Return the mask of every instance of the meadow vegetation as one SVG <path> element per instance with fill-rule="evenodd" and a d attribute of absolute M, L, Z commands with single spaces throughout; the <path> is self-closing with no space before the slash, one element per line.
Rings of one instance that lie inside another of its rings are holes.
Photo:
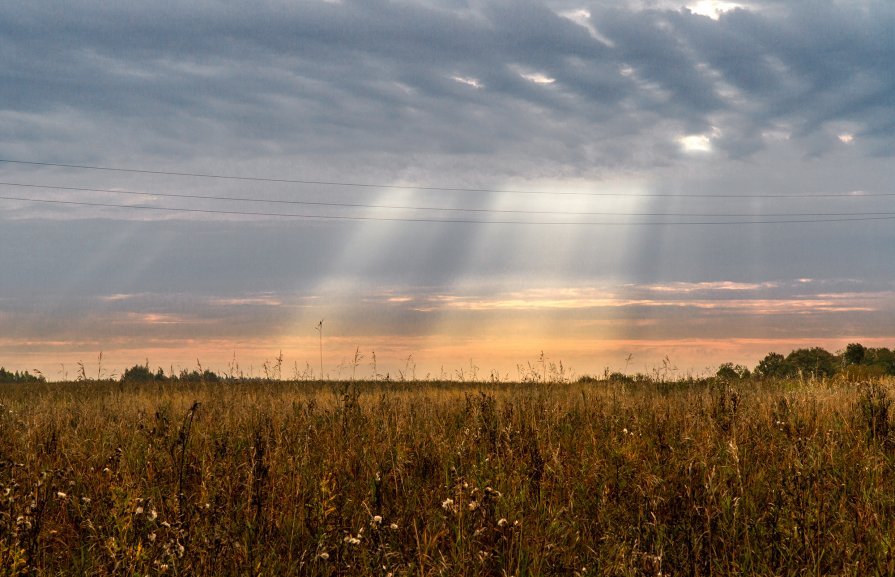
<path fill-rule="evenodd" d="M 725 378 L 623 381 L 598 379 L 549 383 L 345 382 L 203 379 L 201 371 L 195 379 L 88 380 L 62 383 L 22 382 L 0 385 L 0 575 L 804 575 L 875 575 L 895 573 L 895 432 L 890 416 L 895 380 L 887 378 Z"/>

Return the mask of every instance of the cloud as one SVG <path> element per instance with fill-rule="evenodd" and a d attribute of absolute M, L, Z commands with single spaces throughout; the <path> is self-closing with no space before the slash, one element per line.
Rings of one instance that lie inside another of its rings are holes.
<path fill-rule="evenodd" d="M 399 158 L 410 150 L 426 154 L 433 170 L 441 157 L 464 151 L 482 153 L 507 176 L 529 176 L 523 166 L 539 171 L 568 170 L 568 156 L 594 156 L 602 165 L 637 164 L 638 155 L 624 154 L 657 139 L 672 143 L 679 133 L 700 134 L 716 124 L 724 135 L 722 148 L 734 156 L 762 148 L 760 132 L 787 127 L 808 148 L 827 122 L 847 120 L 855 124 L 855 139 L 866 139 L 882 150 L 891 145 L 894 116 L 888 106 L 894 89 L 886 69 L 895 46 L 889 34 L 895 13 L 883 3 L 856 9 L 832 3 L 806 10 L 800 4 L 723 6 L 715 20 L 678 7 L 643 9 L 611 3 L 584 8 L 562 4 L 485 2 L 469 7 L 384 2 L 304 3 L 289 7 L 279 3 L 118 6 L 80 0 L 57 12 L 42 2 L 6 5 L 0 13 L 4 52 L 15 55 L 4 69 L 0 91 L 6 126 L 22 136 L 4 143 L 5 152 L 24 152 L 22 139 L 31 139 L 31 157 L 67 156 L 58 139 L 86 138 L 94 154 L 106 157 L 149 156 L 159 161 L 330 155 L 339 166 L 360 155 L 362 167 L 374 172 L 407 166 Z M 595 142 L 588 134 L 625 137 Z M 43 122 L 48 114 L 59 117 L 52 127 Z M 668 161 L 673 150 L 655 152 Z M 468 160 L 479 172 L 486 164 Z"/>
<path fill-rule="evenodd" d="M 0 164 L 2 182 L 291 201 L 442 207 L 467 210 L 477 218 L 509 219 L 505 211 L 637 212 L 657 215 L 649 226 L 612 216 L 610 225 L 515 226 L 392 222 L 334 222 L 27 203 L 0 199 L 0 271 L 3 319 L 25 340 L 56 332 L 60 342 L 88 330 L 93 343 L 107 326 L 173 342 L 201 329 L 207 339 L 296 333 L 313 314 L 349 334 L 429 335 L 517 314 L 538 334 L 558 334 L 558 325 L 616 327 L 619 337 L 645 338 L 677 328 L 729 336 L 722 322 L 737 317 L 751 337 L 780 327 L 757 317 L 801 314 L 793 332 L 827 334 L 835 324 L 877 335 L 890 307 L 867 294 L 892 291 L 892 221 L 797 224 L 678 226 L 667 213 L 743 215 L 738 220 L 763 220 L 765 214 L 891 213 L 887 195 L 895 178 L 895 146 L 893 5 L 882 2 L 784 2 L 690 3 L 665 0 L 423 2 L 417 1 L 117 3 L 77 0 L 63 6 L 41 0 L 0 5 L 0 158 L 209 174 L 384 185 L 369 187 L 239 181 Z M 0 195 L 83 202 L 262 212 L 282 205 L 50 189 L 28 190 L 0 184 Z M 306 214 L 401 218 L 421 211 L 318 205 Z M 398 189 L 395 184 L 524 191 L 613 192 L 622 196 L 606 197 Z M 862 279 L 857 290 L 838 279 Z M 866 190 L 843 199 L 824 195 Z M 191 326 L 190 318 L 217 320 Z"/>

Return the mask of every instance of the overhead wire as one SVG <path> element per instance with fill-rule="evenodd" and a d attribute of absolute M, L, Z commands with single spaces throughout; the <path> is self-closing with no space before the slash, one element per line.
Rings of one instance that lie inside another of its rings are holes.
<path fill-rule="evenodd" d="M 895 215 L 895 212 L 822 212 L 810 213 L 800 212 L 751 214 L 747 213 L 705 213 L 683 212 L 629 212 L 607 211 L 560 211 L 513 209 L 442 207 L 333 202 L 275 199 L 177 193 L 139 191 L 116 189 L 66 186 L 0 181 L 0 186 L 82 192 L 93 192 L 150 197 L 241 202 L 309 206 L 335 208 L 354 208 L 463 213 L 549 215 L 558 216 L 610 216 L 665 217 L 747 218 L 756 217 L 849 217 Z"/>
<path fill-rule="evenodd" d="M 99 171 L 214 179 L 257 182 L 379 189 L 389 189 L 419 191 L 461 192 L 482 193 L 544 195 L 613 197 L 674 197 L 697 198 L 821 198 L 844 197 L 888 197 L 895 196 L 895 192 L 887 192 L 805 193 L 761 194 L 673 193 L 650 193 L 532 190 L 489 188 L 475 188 L 440 186 L 390 184 L 366 182 L 276 178 L 217 174 L 212 173 L 184 172 L 76 164 L 33 161 L 0 158 L 0 163 Z"/>
<path fill-rule="evenodd" d="M 882 221 L 895 220 L 895 216 L 876 216 L 842 217 L 819 219 L 744 220 L 740 221 L 646 221 L 528 221 L 453 219 L 386 217 L 334 215 L 314 215 L 290 213 L 258 212 L 141 205 L 132 205 L 51 199 L 41 199 L 5 196 L 0 196 L 0 200 L 93 207 L 222 215 L 292 218 L 315 220 L 402 222 L 460 224 L 538 225 L 559 226 L 638 226 L 721 225 L 793 224 L 849 222 L 862 221 Z"/>
<path fill-rule="evenodd" d="M 260 198 L 163 192 L 153 192 L 102 188 L 52 185 L 4 181 L 0 185 L 10 187 L 182 199 L 303 206 L 340 209 L 344 208 L 458 213 L 463 214 L 505 214 L 578 217 L 598 216 L 701 219 L 697 220 L 600 221 L 568 220 L 483 220 L 460 218 L 430 218 L 288 213 L 124 204 L 11 196 L 0 196 L 1 200 L 60 205 L 224 215 L 329 220 L 477 224 L 606 226 L 629 225 L 712 225 L 791 224 L 894 220 L 895 212 L 832 212 L 742 213 L 569 211 L 455 207 L 444 207 Z M 867 193 L 735 194 L 679 193 L 673 194 L 529 190 L 400 185 L 355 182 L 288 179 L 155 170 L 5 159 L 0 158 L 1 163 L 89 170 L 272 183 L 373 188 L 425 191 L 477 192 L 482 193 L 621 197 L 692 198 L 722 199 L 735 198 L 764 199 L 849 197 L 853 198 L 895 196 L 895 193 Z"/>

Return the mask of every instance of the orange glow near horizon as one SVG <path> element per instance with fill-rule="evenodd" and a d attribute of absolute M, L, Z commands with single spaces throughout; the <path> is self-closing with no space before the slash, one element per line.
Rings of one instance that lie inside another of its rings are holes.
<path fill-rule="evenodd" d="M 475 337 L 456 335 L 452 337 L 341 337 L 324 339 L 324 372 L 328 378 L 350 378 L 355 351 L 363 355 L 356 371 L 358 379 L 372 376 L 372 359 L 375 352 L 377 373 L 397 380 L 401 372 L 420 379 L 471 377 L 475 369 L 478 380 L 487 380 L 492 371 L 503 380 L 520 378 L 528 367 L 540 367 L 540 353 L 544 353 L 547 363 L 563 364 L 567 376 L 600 375 L 604 370 L 621 371 L 627 366 L 628 373 L 651 373 L 667 357 L 676 369 L 678 376 L 712 374 L 720 363 L 731 362 L 753 367 L 769 352 L 787 353 L 794 349 L 819 346 L 833 352 L 841 350 L 850 342 L 859 342 L 869 347 L 893 347 L 895 337 L 859 337 L 800 339 L 785 338 L 675 339 L 630 339 L 626 340 Z M 309 371 L 315 378 L 319 376 L 319 343 L 314 337 L 276 341 L 259 340 L 182 341 L 141 347 L 128 342 L 108 342 L 97 351 L 88 350 L 81 344 L 66 342 L 42 342 L 20 343 L 30 350 L 16 354 L 13 362 L 5 365 L 8 370 L 38 371 L 51 381 L 77 378 L 78 363 L 83 363 L 88 377 L 101 371 L 105 377 L 120 375 L 126 368 L 147 362 L 153 371 L 160 367 L 168 374 L 201 367 L 222 374 L 241 373 L 248 377 L 263 377 L 265 363 L 272 368 L 279 353 L 283 355 L 282 378 L 290 378 Z"/>

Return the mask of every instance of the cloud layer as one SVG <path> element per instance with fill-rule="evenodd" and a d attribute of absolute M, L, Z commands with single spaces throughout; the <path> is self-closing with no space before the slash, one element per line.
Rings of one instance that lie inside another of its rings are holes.
<path fill-rule="evenodd" d="M 0 267 L 0 317 L 4 334 L 0 357 L 23 355 L 30 343 L 51 342 L 86 351 L 116 341 L 138 351 L 140 339 L 171 350 L 249 339 L 260 348 L 314 337 L 308 323 L 323 315 L 344 340 L 402 338 L 407 350 L 444 344 L 476 334 L 507 351 L 564 343 L 578 342 L 693 339 L 795 339 L 891 336 L 895 233 L 890 219 L 806 224 L 676 225 L 682 221 L 736 222 L 892 216 L 895 79 L 890 70 L 895 52 L 895 8 L 889 2 L 676 2 L 454 1 L 159 2 L 141 5 L 76 0 L 62 5 L 41 1 L 0 5 L 0 159 L 310 181 L 318 184 L 260 182 L 0 163 Z M 592 225 L 478 225 L 281 218 L 35 203 L 13 198 L 232 212 L 286 212 L 330 217 L 585 221 Z M 158 193 L 281 201 L 281 205 L 165 196 Z M 617 196 L 527 195 L 508 190 L 609 193 Z M 442 208 L 431 210 L 322 206 L 318 203 Z M 524 344 L 498 338 L 508 329 L 531 332 Z M 33 189 L 20 184 L 91 188 L 96 190 Z M 319 181 L 386 185 L 382 187 L 327 186 Z M 484 191 L 411 190 L 411 185 Z M 115 194 L 104 189 L 138 191 L 158 196 Z"/>

